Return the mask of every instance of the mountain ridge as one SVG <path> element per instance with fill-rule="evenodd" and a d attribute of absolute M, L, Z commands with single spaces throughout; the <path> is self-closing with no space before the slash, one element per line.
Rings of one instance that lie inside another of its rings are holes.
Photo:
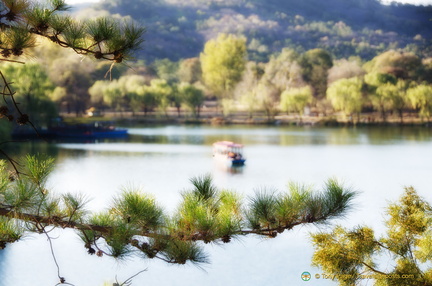
<path fill-rule="evenodd" d="M 290 0 L 186 0 L 105 0 L 93 6 L 94 11 L 106 11 L 111 14 L 117 14 L 130 17 L 147 27 L 146 41 L 143 51 L 138 54 L 138 58 L 151 62 L 157 59 L 167 58 L 174 61 L 184 58 L 197 57 L 202 50 L 205 42 L 221 33 L 230 33 L 247 36 L 250 59 L 265 61 L 269 56 L 285 47 L 289 47 L 301 52 L 314 48 L 323 48 L 328 50 L 337 58 L 347 58 L 351 56 L 359 56 L 365 60 L 369 60 L 379 53 L 389 49 L 404 49 L 425 57 L 432 56 L 430 45 L 432 37 L 432 6 L 419 6 L 398 4 L 384 5 L 376 0 L 329 0 L 324 2 L 317 0 L 300 1 Z"/>

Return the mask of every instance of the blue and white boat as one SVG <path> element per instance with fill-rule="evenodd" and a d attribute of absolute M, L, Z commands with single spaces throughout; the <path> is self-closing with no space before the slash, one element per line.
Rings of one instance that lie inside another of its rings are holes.
<path fill-rule="evenodd" d="M 213 144 L 213 157 L 218 160 L 224 161 L 234 166 L 243 166 L 246 160 L 243 156 L 243 145 L 229 141 L 218 141 Z"/>

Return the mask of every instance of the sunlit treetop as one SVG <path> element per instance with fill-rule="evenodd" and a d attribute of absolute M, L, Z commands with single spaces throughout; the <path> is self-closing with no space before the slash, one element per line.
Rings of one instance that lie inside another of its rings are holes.
<path fill-rule="evenodd" d="M 91 55 L 98 59 L 106 59 L 118 63 L 130 58 L 133 52 L 138 49 L 143 41 L 144 28 L 133 23 L 117 22 L 110 18 L 99 18 L 86 21 L 76 21 L 63 12 L 69 9 L 64 0 L 50 0 L 46 3 L 42 4 L 36 1 L 22 0 L 1 0 L 0 5 L 0 54 L 4 60 L 12 60 L 13 56 L 17 57 L 22 55 L 26 49 L 31 48 L 37 45 L 36 36 L 46 37 L 61 47 L 70 48 L 79 54 Z"/>

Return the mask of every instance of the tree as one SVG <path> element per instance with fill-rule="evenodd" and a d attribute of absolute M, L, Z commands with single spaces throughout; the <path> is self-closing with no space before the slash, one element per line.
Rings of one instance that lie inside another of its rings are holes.
<path fill-rule="evenodd" d="M 154 66 L 156 71 L 159 78 L 164 80 L 170 83 L 177 81 L 177 72 L 179 68 L 179 64 L 177 62 L 173 62 L 168 59 L 164 58 L 166 59 L 156 60 L 154 61 L 153 66 Z"/>
<path fill-rule="evenodd" d="M 294 50 L 288 49 L 283 49 L 281 53 L 276 56 L 272 56 L 269 61 L 265 66 L 265 71 L 264 76 L 267 81 L 271 83 L 281 92 L 289 88 L 296 88 L 301 87 L 305 85 L 302 74 L 302 69 L 298 62 L 299 56 Z"/>
<path fill-rule="evenodd" d="M 332 58 L 330 54 L 326 51 L 322 49 L 314 49 L 308 51 L 301 56 L 300 62 L 303 72 L 303 77 L 306 82 L 312 87 L 314 97 L 322 98 L 326 95 L 328 71 L 333 65 Z"/>
<path fill-rule="evenodd" d="M 103 80 L 97 80 L 99 81 L 95 81 L 93 85 L 89 88 L 88 92 L 90 96 L 90 102 L 92 106 L 95 106 L 102 109 L 105 107 L 104 96 L 105 89 L 107 86 L 107 82 Z M 64 91 L 58 91 L 61 92 L 65 92 L 63 88 L 62 90 Z"/>
<path fill-rule="evenodd" d="M 365 69 L 369 72 L 376 72 L 381 73 L 390 74 L 394 76 L 399 79 L 408 80 L 418 80 L 421 75 L 422 69 L 422 63 L 420 59 L 415 55 L 411 53 L 404 53 L 392 50 L 383 53 L 379 55 L 374 58 L 369 62 L 364 65 Z"/>
<path fill-rule="evenodd" d="M 215 39 L 210 40 L 205 44 L 204 49 L 200 56 L 203 78 L 204 82 L 214 93 L 220 97 L 230 97 L 229 94 L 241 79 L 246 63 L 246 39 L 242 37 L 237 37 L 231 34 L 219 34 L 219 36 Z"/>
<path fill-rule="evenodd" d="M 2 71 L 7 78 L 15 78 L 14 82 L 16 94 L 16 99 L 19 104 L 21 109 L 25 110 L 32 118 L 34 124 L 39 127 L 48 125 L 51 119 L 57 115 L 56 107 L 50 97 L 54 89 L 53 83 L 49 80 L 47 75 L 39 64 L 33 64 L 19 65 L 8 63 L 1 66 Z"/>
<path fill-rule="evenodd" d="M 147 113 L 157 107 L 158 103 L 158 98 L 154 91 L 150 86 L 145 85 L 141 87 L 136 91 L 136 97 L 134 97 L 134 99 L 133 104 L 140 107 L 144 112 L 144 116 L 147 116 Z"/>
<path fill-rule="evenodd" d="M 202 77 L 202 73 L 200 59 L 196 57 L 195 58 L 191 58 L 185 59 L 180 62 L 179 68 L 177 72 L 178 76 L 180 82 L 186 82 L 192 84 L 196 82 L 201 81 Z"/>
<path fill-rule="evenodd" d="M 127 106 L 127 100 L 126 95 L 123 88 L 120 83 L 116 80 L 111 82 L 106 82 L 106 86 L 103 90 L 103 102 L 116 111 L 118 111 L 123 112 L 125 107 Z"/>
<path fill-rule="evenodd" d="M 312 235 L 312 240 L 315 250 L 313 257 L 313 264 L 322 268 L 325 272 L 334 274 L 340 285 L 360 285 L 362 279 L 372 279 L 376 281 L 375 285 L 432 285 L 432 270 L 431 266 L 432 258 L 432 208 L 429 203 L 419 196 L 412 187 L 408 187 L 397 203 L 391 203 L 386 210 L 387 218 L 385 222 L 388 231 L 381 237 L 377 237 L 372 228 L 365 226 L 359 226 L 350 230 L 338 226 L 328 233 L 323 232 Z M 384 253 L 388 253 L 395 262 L 386 264 L 380 268 L 378 262 Z"/>
<path fill-rule="evenodd" d="M 166 117 L 168 117 L 167 110 L 171 103 L 171 102 L 173 91 L 172 87 L 168 84 L 166 80 L 160 79 L 155 79 L 150 82 L 150 87 L 155 95 L 156 95 L 159 108 L 163 111 Z"/>
<path fill-rule="evenodd" d="M 407 96 L 410 102 L 414 108 L 418 108 L 420 116 L 428 118 L 428 122 L 429 121 L 432 114 L 432 86 L 424 84 L 420 84 L 407 90 Z"/>
<path fill-rule="evenodd" d="M 182 101 L 192 112 L 194 117 L 199 118 L 200 114 L 200 110 L 205 98 L 202 90 L 190 84 L 186 83 L 181 83 L 178 88 L 178 91 L 182 99 Z"/>
<path fill-rule="evenodd" d="M 118 81 L 122 91 L 124 99 L 124 104 L 127 105 L 131 110 L 132 108 L 133 115 L 140 110 L 140 105 L 136 104 L 136 100 L 139 96 L 138 94 L 140 89 L 145 85 L 147 81 L 146 78 L 140 75 L 130 74 L 132 75 L 124 75 L 119 78 Z"/>
<path fill-rule="evenodd" d="M 240 236 L 255 235 L 271 238 L 296 226 L 310 223 L 319 224 L 344 215 L 349 210 L 356 193 L 346 189 L 333 179 L 326 183 L 322 192 L 315 192 L 309 187 L 292 184 L 287 192 L 278 192 L 261 189 L 245 203 L 234 191 L 220 190 L 214 185 L 209 175 L 191 178 L 192 187 L 182 192 L 182 200 L 173 215 L 166 214 L 153 197 L 134 188 L 126 188 L 116 197 L 106 211 L 93 213 L 86 209 L 87 197 L 80 195 L 65 194 L 58 197 L 45 185 L 50 172 L 53 168 L 53 160 L 48 158 L 40 159 L 28 155 L 23 162 L 22 174 L 12 181 L 3 160 L 0 164 L 0 247 L 5 248 L 8 244 L 19 240 L 27 233 L 39 233 L 51 240 L 49 233 L 53 228 L 73 228 L 83 241 L 85 247 L 90 255 L 109 256 L 119 259 L 134 255 L 144 258 L 156 258 L 171 264 L 208 263 L 208 258 L 202 248 L 203 243 L 227 243 Z M 66 283 L 59 270 L 60 283 Z"/>
<path fill-rule="evenodd" d="M 397 81 L 396 77 L 390 74 L 374 72 L 370 72 L 364 76 L 365 83 L 369 84 L 368 85 L 370 98 L 372 104 L 381 114 L 383 122 L 386 122 L 386 112 L 393 110 L 393 104 L 392 100 L 396 95 L 398 91 L 396 85 Z"/>
<path fill-rule="evenodd" d="M 101 105 L 105 104 L 117 111 L 123 111 L 126 107 L 131 107 L 133 112 L 138 111 L 139 107 L 136 103 L 137 95 L 138 91 L 141 87 L 145 85 L 145 78 L 141 76 L 137 75 L 124 75 L 119 78 L 110 81 L 104 80 L 100 80 L 95 82 L 92 87 L 90 87 L 88 91 L 91 96 L 91 102 L 96 104 Z"/>
<path fill-rule="evenodd" d="M 363 83 L 361 79 L 357 78 L 352 78 L 348 79 L 341 79 L 335 82 L 328 88 L 327 93 L 327 97 L 330 101 L 334 109 L 338 110 L 343 112 L 345 118 L 350 117 L 355 113 L 359 113 L 361 110 L 363 102 L 362 91 Z"/>
<path fill-rule="evenodd" d="M 281 95 L 281 101 L 280 105 L 282 110 L 287 112 L 292 111 L 299 113 L 300 121 L 304 112 L 304 108 L 311 103 L 313 98 L 312 96 L 312 92 L 309 86 L 301 88 L 294 88 L 285 90 Z"/>
<path fill-rule="evenodd" d="M 353 59 L 349 58 L 351 59 L 343 59 L 335 61 L 334 65 L 328 70 L 328 78 L 327 80 L 329 85 L 335 81 L 344 78 L 360 77 L 364 75 L 365 74 L 365 70 L 361 67 L 360 59 Z"/>
<path fill-rule="evenodd" d="M 172 85 L 172 92 L 170 98 L 171 104 L 173 104 L 177 111 L 177 116 L 180 117 L 181 113 L 181 107 L 183 102 L 183 98 L 182 93 L 181 95 L 179 91 L 179 87 L 177 84 L 173 84 L 175 85 Z"/>
<path fill-rule="evenodd" d="M 400 123 L 403 123 L 403 111 L 404 109 L 407 105 L 408 101 L 406 95 L 406 94 L 408 87 L 408 82 L 399 79 L 396 85 L 397 89 L 397 93 L 392 93 L 392 100 L 394 111 L 395 109 L 398 113 L 400 118 Z"/>
<path fill-rule="evenodd" d="M 257 101 L 257 87 L 261 79 L 264 74 L 264 68 L 262 64 L 254 62 L 248 62 L 244 73 L 242 79 L 236 87 L 234 94 L 236 99 L 244 106 L 245 106 L 249 114 L 249 118 L 253 118 L 253 112 L 258 110 Z"/>
<path fill-rule="evenodd" d="M 269 122 L 273 120 L 278 111 L 280 104 L 280 92 L 271 84 L 263 80 L 257 85 L 254 91 L 256 95 L 256 105 L 257 109 L 264 111 L 266 115 Z"/>

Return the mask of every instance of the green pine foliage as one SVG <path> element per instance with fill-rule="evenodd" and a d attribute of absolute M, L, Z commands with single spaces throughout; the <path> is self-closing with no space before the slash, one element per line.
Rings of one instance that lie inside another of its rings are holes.
<path fill-rule="evenodd" d="M 344 216 L 349 209 L 356 193 L 342 187 L 336 180 L 329 180 L 323 192 L 314 192 L 312 188 L 294 184 L 290 184 L 288 193 L 280 194 L 264 190 L 258 191 L 246 204 L 241 196 L 231 190 L 221 190 L 215 186 L 210 175 L 191 178 L 192 187 L 182 192 L 182 198 L 176 211 L 168 215 L 152 196 L 144 193 L 138 188 L 129 186 L 114 198 L 107 210 L 97 213 L 92 213 L 85 207 L 89 199 L 86 195 L 68 193 L 58 196 L 46 188 L 46 180 L 53 167 L 53 159 L 28 156 L 23 161 L 23 169 L 11 179 L 6 163 L 1 161 L 0 168 L 0 245 L 3 249 L 7 244 L 18 240 L 24 235 L 31 232 L 46 234 L 48 230 L 58 227 L 74 229 L 82 239 L 89 254 L 106 255 L 121 259 L 134 255 L 146 258 L 158 258 L 168 263 L 183 264 L 189 262 L 195 264 L 208 263 L 209 259 L 202 246 L 208 243 L 228 243 L 234 238 L 250 234 L 272 237 L 297 225 L 311 223 L 326 223 L 330 219 Z"/>
<path fill-rule="evenodd" d="M 430 266 L 432 261 L 432 206 L 418 195 L 412 187 L 408 187 L 398 202 L 389 204 L 386 211 L 387 218 L 385 222 L 387 229 L 386 233 L 380 237 L 376 235 L 371 227 L 363 226 L 358 226 L 350 230 L 340 226 L 335 227 L 331 232 L 320 232 L 312 235 L 312 240 L 315 250 L 313 257 L 313 264 L 321 268 L 327 273 L 334 274 L 340 285 L 360 285 L 364 279 L 375 279 L 375 285 L 430 285 L 432 281 L 432 270 Z M 393 259 L 392 263 L 381 264 L 384 255 Z"/>
<path fill-rule="evenodd" d="M 7 59 L 12 56 L 19 56 L 23 54 L 25 50 L 36 45 L 36 36 L 44 37 L 63 47 L 69 47 L 81 54 L 92 55 L 98 59 L 108 59 L 116 62 L 120 62 L 131 57 L 132 53 L 137 50 L 143 41 L 142 36 L 145 31 L 145 29 L 133 23 L 116 22 L 108 18 L 101 18 L 93 20 L 83 21 L 76 21 L 69 16 L 59 13 L 68 10 L 68 7 L 63 0 L 51 0 L 45 5 L 24 0 L 14 1 L 7 0 L 0 3 L 1 17 L 5 22 L 5 26 L 0 35 L 2 40 L 0 44 L 1 55 Z"/>
<path fill-rule="evenodd" d="M 330 218 L 343 216 L 350 207 L 352 200 L 356 193 L 345 189 L 333 178 L 327 181 L 323 192 L 313 192 L 312 187 L 293 183 L 289 183 L 289 189 L 287 193 L 278 193 L 274 190 L 258 190 L 254 197 L 250 198 L 249 209 L 247 213 L 248 226 L 257 232 L 274 237 L 279 233 L 291 228 L 297 225 L 307 223 L 324 223 Z"/>

